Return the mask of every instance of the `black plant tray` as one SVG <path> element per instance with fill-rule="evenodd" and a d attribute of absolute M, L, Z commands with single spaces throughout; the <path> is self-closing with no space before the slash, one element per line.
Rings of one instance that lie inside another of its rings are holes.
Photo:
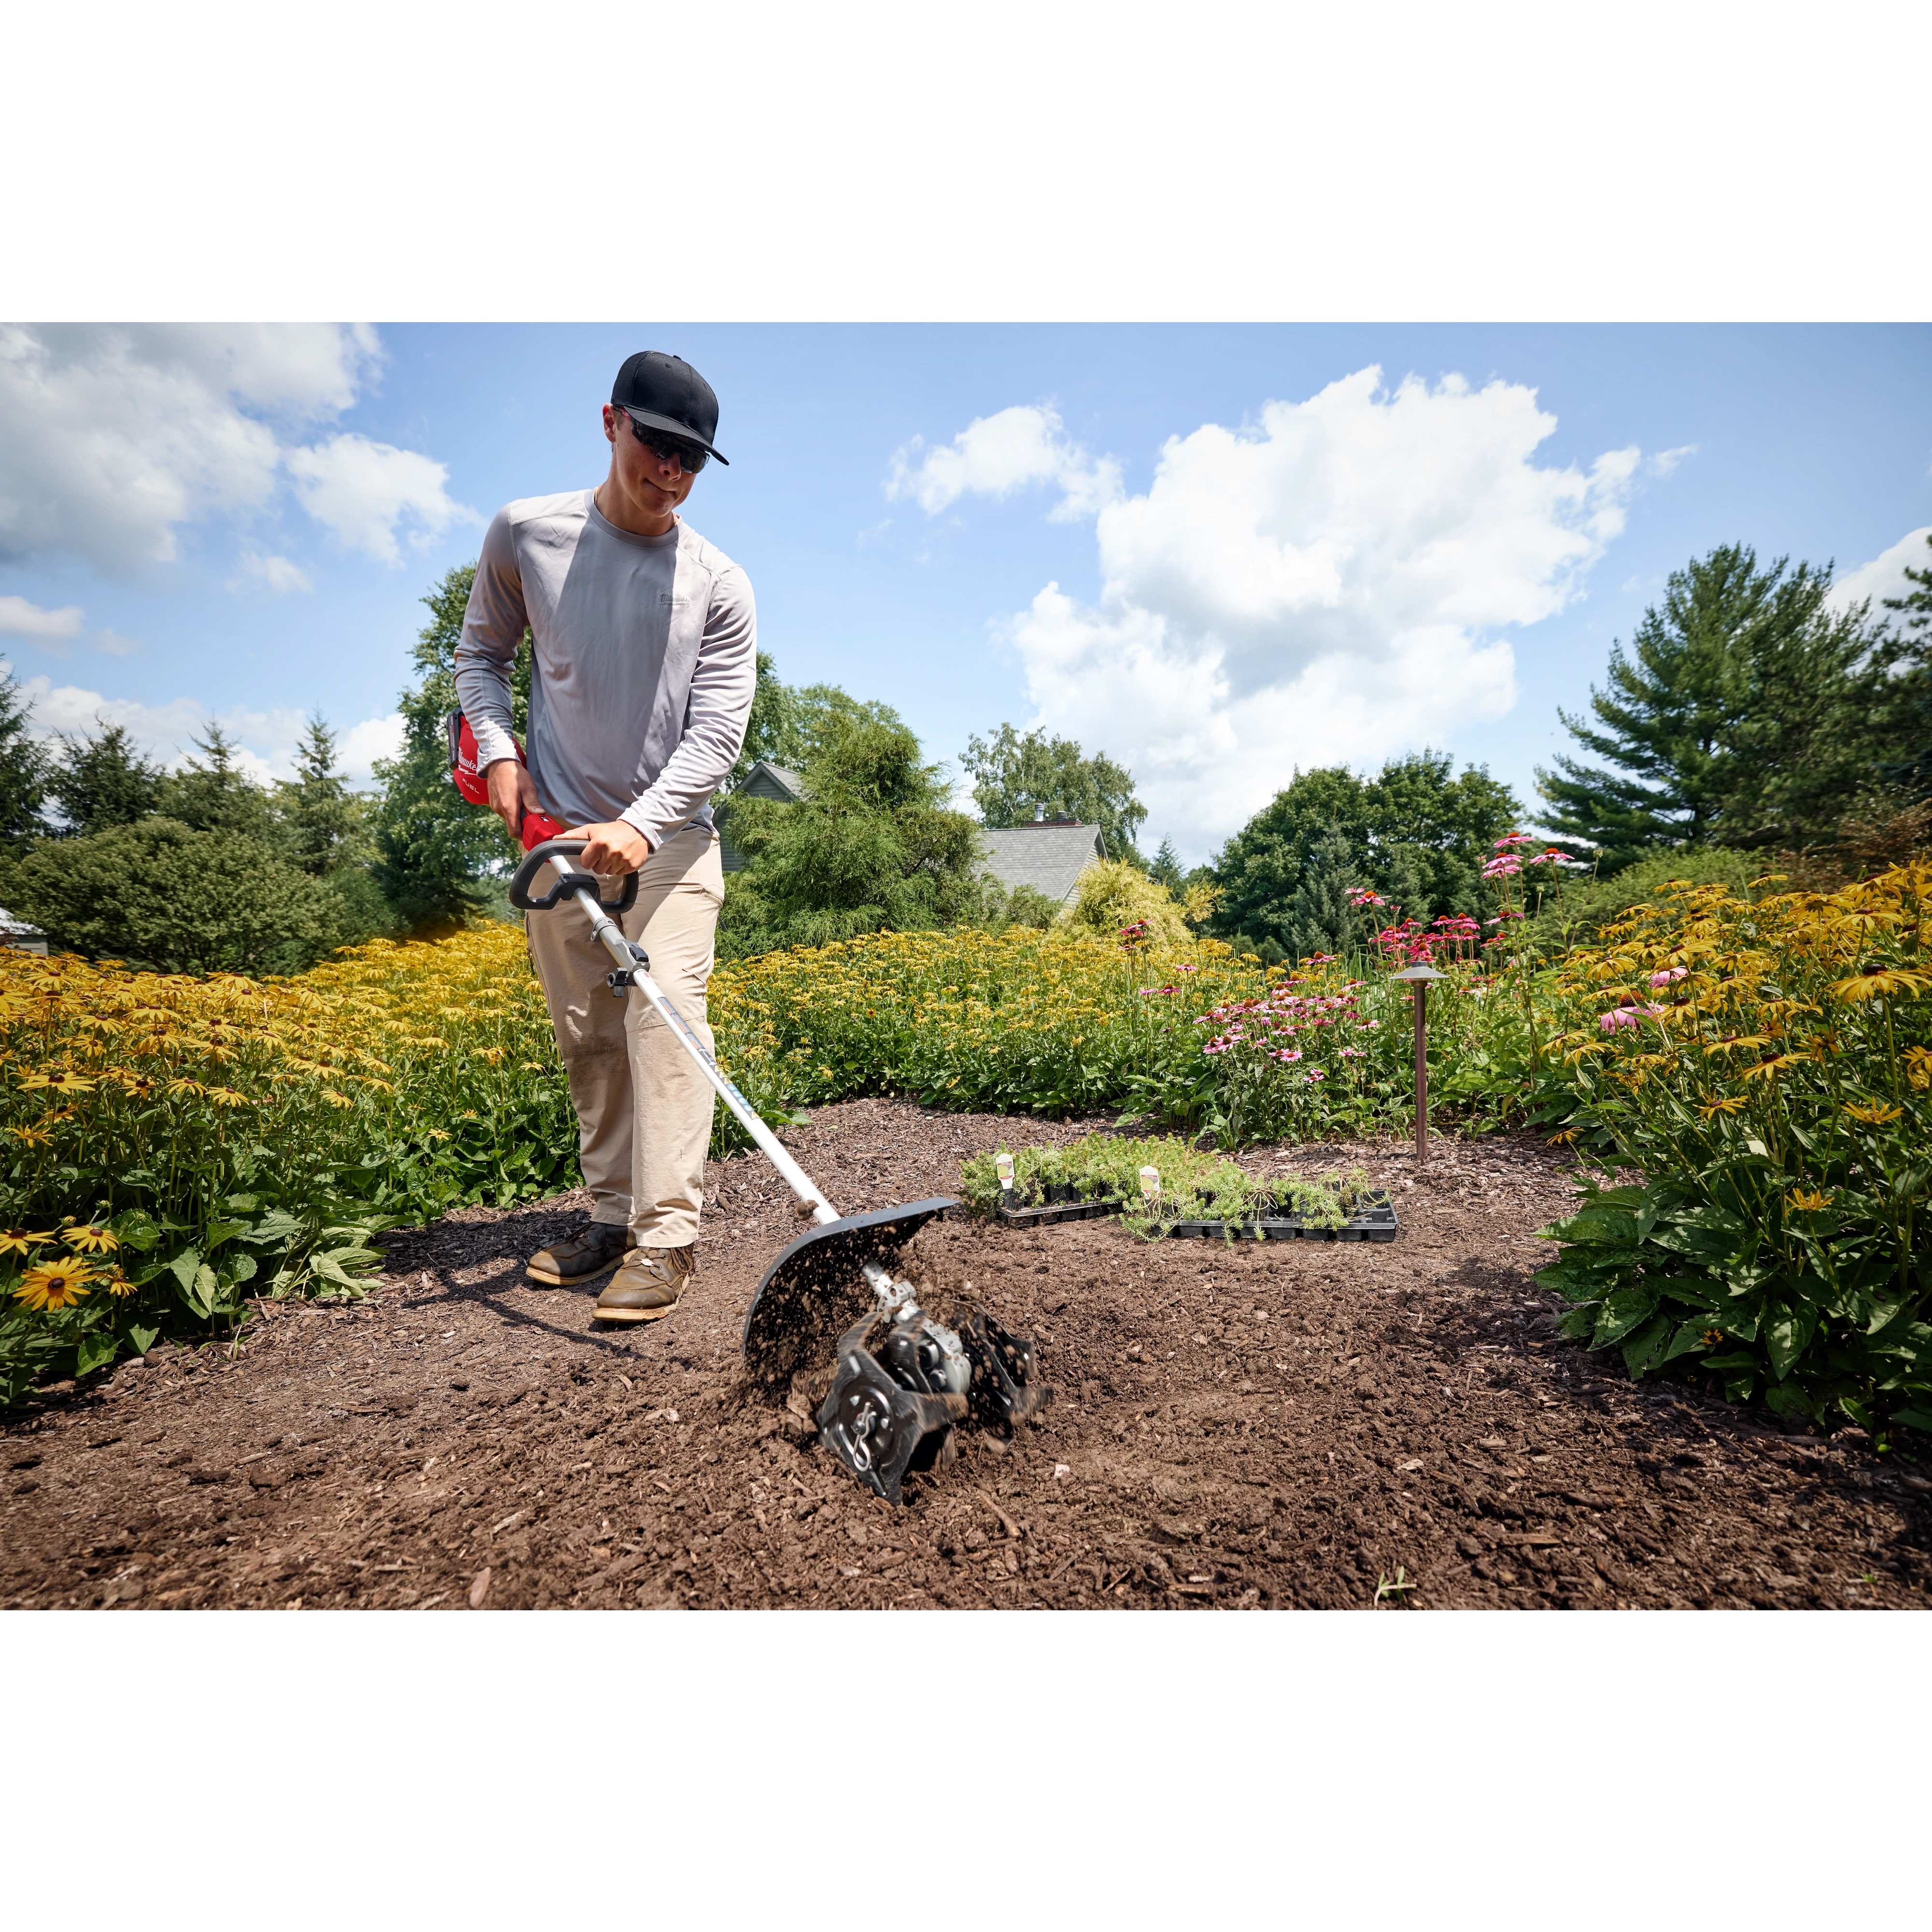
<path fill-rule="evenodd" d="M 1392 1200 L 1384 1190 L 1364 1196 L 1364 1204 L 1340 1228 L 1305 1223 L 1299 1216 L 1262 1216 L 1240 1221 L 1192 1220 L 1167 1223 L 1164 1231 L 1169 1237 L 1221 1239 L 1348 1240 L 1390 1241 L 1396 1238 L 1400 1226 Z M 1127 1204 L 1120 1196 L 1108 1196 L 1088 1200 L 1050 1201 L 1040 1207 L 1025 1208 L 1010 1205 L 1016 1196 L 1009 1190 L 994 1211 L 1000 1225 L 1012 1227 L 1034 1227 L 1122 1214 Z"/>

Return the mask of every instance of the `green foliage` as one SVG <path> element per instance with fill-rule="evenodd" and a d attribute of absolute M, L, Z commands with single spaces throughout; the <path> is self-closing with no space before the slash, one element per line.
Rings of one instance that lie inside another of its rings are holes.
<path fill-rule="evenodd" d="M 1750 548 L 1728 544 L 1672 574 L 1662 605 L 1647 610 L 1627 656 L 1620 644 L 1612 647 L 1606 691 L 1592 691 L 1594 723 L 1558 713 L 1580 746 L 1614 770 L 1559 756 L 1554 772 L 1538 771 L 1538 788 L 1550 807 L 1543 821 L 1562 838 L 1601 849 L 1606 872 L 1629 864 L 1648 848 L 1706 845 L 1797 849 L 1823 838 L 1882 776 L 1887 734 L 1874 730 L 1885 682 L 1872 629 L 1862 611 L 1837 612 L 1828 607 L 1832 574 L 1784 559 L 1761 569 Z"/>
<path fill-rule="evenodd" d="M 83 740 L 63 736 L 62 753 L 49 776 L 48 789 L 58 807 L 66 831 L 83 836 L 133 823 L 155 813 L 164 776 L 160 767 L 142 755 L 123 727 L 101 720 L 98 735 Z"/>
<path fill-rule="evenodd" d="M 1526 885 L 1529 919 L 1525 930 L 1540 955 L 1558 958 L 1570 945 L 1594 944 L 1605 928 L 1618 922 L 1629 909 L 1648 902 L 1674 882 L 1724 886 L 1739 898 L 1748 896 L 1750 881 L 1762 875 L 1763 860 L 1725 848 L 1710 847 L 1650 853 L 1607 877 L 1556 872 Z"/>
<path fill-rule="evenodd" d="M 156 814 L 198 832 L 228 833 L 273 848 L 283 846 L 282 831 L 271 795 L 241 769 L 236 761 L 236 746 L 218 724 L 210 724 L 206 736 L 191 740 L 203 758 L 190 760 L 182 770 L 160 778 L 155 800 Z"/>
<path fill-rule="evenodd" d="M 1077 741 L 1045 736 L 1038 728 L 1023 734 L 1004 723 L 990 740 L 974 735 L 960 763 L 976 781 L 973 794 L 986 826 L 1009 827 L 1032 820 L 1038 813 L 1099 824 L 1110 858 L 1141 862 L 1136 838 L 1148 812 L 1135 795 L 1132 775 L 1101 752 L 1086 758 Z"/>
<path fill-rule="evenodd" d="M 760 758 L 803 774 L 828 754 L 836 755 L 838 742 L 854 728 L 868 725 L 903 731 L 906 728 L 896 709 L 880 701 L 857 700 L 837 686 L 821 684 L 797 688 L 787 686 L 776 676 L 773 658 L 762 651 L 757 655 L 758 681 L 743 748 L 733 775 L 733 784 L 740 782 Z"/>
<path fill-rule="evenodd" d="M 31 706 L 9 668 L 0 668 L 0 850 L 10 851 L 23 842 L 44 835 L 47 829 L 44 814 L 44 802 L 50 778 L 46 752 L 27 730 Z"/>
<path fill-rule="evenodd" d="M 448 931 L 479 914 L 488 902 L 480 882 L 488 872 L 514 863 L 520 851 L 495 815 L 464 801 L 450 782 L 443 718 L 457 706 L 454 659 L 476 568 L 473 563 L 452 568 L 423 602 L 432 614 L 412 654 L 418 679 L 398 700 L 404 726 L 404 745 L 398 757 L 375 767 L 383 789 L 370 824 L 376 855 L 372 870 L 386 898 L 405 927 L 422 934 Z M 526 636 L 513 670 L 513 726 L 520 736 L 526 733 L 531 649 Z"/>
<path fill-rule="evenodd" d="M 1125 930 L 1142 928 L 1145 938 L 1156 944 L 1183 944 L 1190 937 L 1181 908 L 1168 890 L 1125 861 L 1095 861 L 1082 872 L 1063 920 L 1069 932 L 1118 944 Z"/>
<path fill-rule="evenodd" d="M 1880 777 L 1913 802 L 1932 799 L 1932 561 L 1923 567 L 1907 566 L 1904 574 L 1911 587 L 1901 597 L 1884 599 L 1884 608 L 1897 614 L 1889 621 L 1888 639 L 1878 655 L 1884 676 L 1880 694 L 1891 758 L 1881 767 Z M 1928 533 L 1928 548 L 1932 548 L 1932 533 Z"/>
<path fill-rule="evenodd" d="M 286 845 L 292 862 L 313 877 L 326 878 L 367 854 L 368 844 L 363 805 L 336 772 L 337 745 L 334 734 L 320 715 L 309 718 L 297 757 L 297 778 L 277 788 Z"/>
<path fill-rule="evenodd" d="M 1027 1146 L 1012 1151 L 1014 1200 L 1022 1208 L 1046 1204 L 1049 1187 L 1070 1187 L 1078 1200 L 1113 1199 L 1123 1203 L 1122 1226 L 1145 1239 L 1160 1238 L 1177 1222 L 1208 1220 L 1238 1222 L 1259 1216 L 1294 1216 L 1310 1226 L 1332 1228 L 1342 1226 L 1361 1196 L 1366 1178 L 1358 1168 L 1344 1176 L 1308 1180 L 1279 1176 L 1264 1184 L 1232 1162 L 1174 1137 L 1132 1138 L 1094 1134 L 1064 1147 Z M 962 1198 L 975 1212 L 990 1216 L 1003 1198 L 996 1162 L 1002 1150 L 970 1156 L 962 1165 Z M 1154 1168 L 1154 1193 L 1145 1194 L 1141 1170 Z"/>
<path fill-rule="evenodd" d="M 86 836 L 46 842 L 14 865 L 9 882 L 15 911 L 46 932 L 50 946 L 170 972 L 257 972 L 306 963 L 323 927 L 313 884 L 261 840 L 230 831 L 196 830 L 172 819 L 152 818 Z"/>
<path fill-rule="evenodd" d="M 917 738 L 902 724 L 862 706 L 818 708 L 813 693 L 802 709 L 809 721 L 803 770 L 810 796 L 796 803 L 748 797 L 731 802 L 730 834 L 746 865 L 729 882 L 718 933 L 721 957 L 742 957 L 793 944 L 818 945 L 879 931 L 914 932 L 946 926 L 982 910 L 976 830 L 964 815 L 946 809 L 938 768 L 922 763 Z"/>
<path fill-rule="evenodd" d="M 1407 915 L 1424 920 L 1443 912 L 1474 914 L 1484 907 L 1480 871 L 1496 839 L 1514 824 L 1520 809 L 1512 794 L 1478 766 L 1452 778 L 1453 761 L 1447 754 L 1425 752 L 1388 762 L 1376 778 L 1365 781 L 1340 766 L 1296 774 L 1290 784 L 1225 845 L 1211 872 L 1222 898 L 1208 929 L 1256 946 L 1272 936 L 1290 958 L 1348 952 L 1365 934 L 1345 896 L 1351 886 L 1372 886 Z"/>
<path fill-rule="evenodd" d="M 1932 1429 L 1932 962 L 1924 944 L 1932 867 L 1922 861 L 1834 894 L 1738 899 L 1720 886 L 1685 887 L 1645 907 L 1567 960 L 1555 988 L 1571 1026 L 1555 1043 L 1575 1093 L 1574 1132 L 1589 1131 L 1604 1166 L 1640 1171 L 1641 1185 L 1585 1186 L 1578 1213 L 1545 1232 L 1563 1250 L 1538 1279 L 1575 1304 L 1564 1332 L 1599 1348 L 1617 1347 L 1634 1377 L 1676 1365 L 1718 1378 L 1734 1401 L 1760 1395 L 1778 1412 L 1824 1421 L 1833 1409 L 1873 1430 L 1893 1420 Z"/>

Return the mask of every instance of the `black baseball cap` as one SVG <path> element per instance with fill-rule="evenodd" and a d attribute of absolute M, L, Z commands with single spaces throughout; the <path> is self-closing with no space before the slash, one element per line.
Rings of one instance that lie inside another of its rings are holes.
<path fill-rule="evenodd" d="M 624 361 L 614 381 L 610 400 L 613 406 L 622 408 L 642 427 L 657 429 L 694 442 L 722 464 L 729 463 L 712 444 L 718 423 L 718 406 L 715 392 L 697 370 L 678 357 L 655 350 L 634 352 Z"/>

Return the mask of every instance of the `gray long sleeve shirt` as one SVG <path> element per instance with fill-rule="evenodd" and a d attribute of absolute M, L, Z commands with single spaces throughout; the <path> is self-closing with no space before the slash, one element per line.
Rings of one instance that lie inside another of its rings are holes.
<path fill-rule="evenodd" d="M 681 522 L 662 538 L 632 536 L 609 523 L 586 490 L 512 502 L 494 517 L 486 534 L 455 656 L 457 695 L 477 740 L 482 764 L 513 756 L 510 669 L 526 626 L 534 645 L 527 760 L 543 807 L 570 825 L 624 820 L 656 846 L 688 823 L 711 824 L 708 800 L 739 758 L 756 685 L 756 626 L 753 593 L 744 571 Z"/>

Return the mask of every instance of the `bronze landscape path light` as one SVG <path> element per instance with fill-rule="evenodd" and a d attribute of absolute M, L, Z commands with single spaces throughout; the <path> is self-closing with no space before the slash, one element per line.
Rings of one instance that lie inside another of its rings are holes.
<path fill-rule="evenodd" d="M 1395 981 L 1412 982 L 1414 1010 L 1414 1057 L 1415 1106 L 1415 1150 L 1418 1162 L 1425 1162 L 1428 1157 L 1426 1107 L 1426 1004 L 1429 982 L 1449 976 L 1425 962 L 1418 962 L 1391 976 Z"/>

